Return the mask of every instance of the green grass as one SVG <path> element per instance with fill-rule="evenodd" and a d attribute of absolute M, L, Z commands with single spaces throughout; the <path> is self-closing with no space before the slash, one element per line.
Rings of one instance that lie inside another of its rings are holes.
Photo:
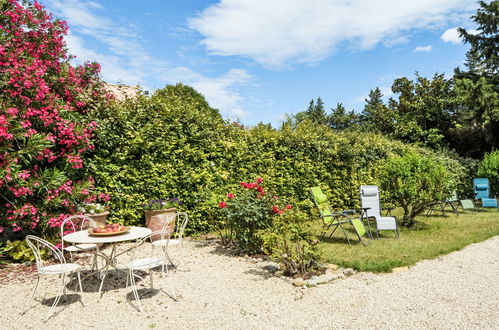
<path fill-rule="evenodd" d="M 448 211 L 448 218 L 439 215 L 421 216 L 415 218 L 418 222 L 416 229 L 401 228 L 400 239 L 394 239 L 394 232 L 382 231 L 379 240 L 374 240 L 366 247 L 358 244 L 354 234 L 349 232 L 349 238 L 354 239 L 351 247 L 347 244 L 343 234 L 339 228 L 331 239 L 325 238 L 320 240 L 319 247 L 326 262 L 333 263 L 343 267 L 350 267 L 360 271 L 381 272 L 390 272 L 394 267 L 410 266 L 421 260 L 434 258 L 461 249 L 470 244 L 482 241 L 499 234 L 499 212 L 493 208 L 479 213 L 461 212 L 459 217 Z M 400 219 L 402 214 L 394 214 Z"/>

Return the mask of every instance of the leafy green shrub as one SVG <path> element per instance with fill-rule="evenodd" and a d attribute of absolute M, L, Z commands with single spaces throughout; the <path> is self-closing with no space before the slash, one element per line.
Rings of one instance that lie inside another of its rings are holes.
<path fill-rule="evenodd" d="M 19 241 L 8 242 L 5 248 L 8 256 L 14 260 L 20 262 L 31 261 L 31 262 L 35 261 L 35 256 L 32 250 L 28 245 L 25 240 L 17 240 Z M 48 259 L 50 256 L 50 252 L 46 250 L 41 250 L 41 255 L 42 259 Z"/>
<path fill-rule="evenodd" d="M 241 188 L 236 191 L 227 194 L 227 201 L 221 201 L 218 206 L 224 210 L 227 218 L 227 227 L 226 232 L 233 234 L 233 242 L 236 243 L 241 250 L 248 253 L 262 253 L 262 239 L 256 234 L 261 230 L 266 230 L 273 227 L 273 220 L 276 216 L 281 214 L 290 209 L 290 204 L 281 209 L 277 204 L 279 197 L 266 191 L 262 185 L 263 179 L 257 178 L 255 182 L 250 183 L 242 182 L 240 184 Z"/>
<path fill-rule="evenodd" d="M 403 221 L 403 226 L 410 227 L 415 224 L 415 217 L 419 214 L 431 203 L 437 201 L 442 201 L 449 196 L 456 186 L 455 175 L 448 170 L 442 160 L 437 157 L 431 157 L 413 152 L 404 155 L 391 157 L 383 168 L 381 186 L 385 194 L 392 200 L 400 204 L 404 210 Z"/>
<path fill-rule="evenodd" d="M 3 246 L 2 242 L 1 244 L 0 242 L 0 264 L 5 264 L 8 262 L 5 260 L 7 257 L 7 253 L 11 248 L 12 247 Z"/>
<path fill-rule="evenodd" d="M 491 189 L 492 194 L 499 194 L 499 149 L 490 153 L 486 153 L 483 159 L 480 163 L 476 174 L 480 177 L 484 177 L 489 179 L 490 183 Z"/>
<path fill-rule="evenodd" d="M 273 227 L 266 230 L 260 230 L 259 235 L 263 241 L 264 251 L 278 260 L 285 275 L 289 275 L 302 274 L 316 270 L 320 267 L 321 254 L 317 246 L 318 242 L 313 234 L 311 229 L 306 225 L 309 219 L 306 213 L 294 209 L 274 217 Z"/>
<path fill-rule="evenodd" d="M 143 96 L 123 102 L 115 102 L 109 110 L 96 113 L 99 129 L 96 135 L 96 145 L 91 162 L 91 173 L 96 180 L 96 184 L 112 195 L 110 203 L 110 221 L 123 221 L 132 225 L 144 225 L 142 205 L 153 199 L 158 199 L 167 196 L 175 196 L 184 202 L 182 208 L 188 211 L 191 219 L 190 228 L 208 229 L 214 204 L 224 193 L 228 172 L 223 169 L 223 159 L 229 156 L 223 151 L 229 147 L 222 137 L 228 136 L 233 128 L 227 125 L 216 111 L 210 108 L 202 96 L 189 87 L 180 84 L 159 90 L 150 98 Z"/>

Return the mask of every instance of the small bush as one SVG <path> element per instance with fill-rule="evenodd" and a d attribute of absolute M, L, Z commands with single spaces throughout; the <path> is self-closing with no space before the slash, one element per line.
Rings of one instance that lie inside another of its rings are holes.
<path fill-rule="evenodd" d="M 486 153 L 483 159 L 480 163 L 478 168 L 477 175 L 480 177 L 484 177 L 489 179 L 491 188 L 491 195 L 499 194 L 499 150 L 497 150 L 487 154 Z"/>
<path fill-rule="evenodd" d="M 12 259 L 17 262 L 24 262 L 28 261 L 32 262 L 35 261 L 35 256 L 32 250 L 28 245 L 25 240 L 17 240 L 19 241 L 8 242 L 5 248 L 6 255 Z M 48 259 L 50 256 L 50 252 L 46 250 L 41 250 L 41 255 L 42 259 Z"/>
<path fill-rule="evenodd" d="M 308 215 L 297 210 L 291 210 L 291 211 L 281 214 L 274 218 L 273 226 L 267 230 L 263 230 L 258 233 L 264 243 L 264 251 L 268 254 L 272 255 L 281 264 L 284 274 L 289 275 L 302 274 L 313 271 L 318 270 L 320 266 L 321 254 L 317 246 L 318 241 L 312 233 L 311 228 L 307 226 Z"/>
<path fill-rule="evenodd" d="M 455 177 L 446 167 L 444 163 L 438 158 L 425 156 L 413 152 L 402 156 L 396 156 L 389 159 L 382 172 L 382 181 L 381 186 L 384 192 L 392 200 L 399 203 L 404 211 L 402 226 L 411 227 L 415 224 L 415 217 L 419 214 L 431 203 L 437 201 L 442 201 L 449 196 L 456 186 Z"/>
<path fill-rule="evenodd" d="M 284 208 L 282 209 L 277 206 L 278 198 L 276 195 L 270 194 L 263 188 L 262 184 L 263 180 L 259 178 L 253 183 L 240 182 L 241 188 L 233 193 L 231 192 L 227 194 L 227 202 L 223 201 L 219 203 L 219 207 L 225 211 L 227 219 L 227 227 L 225 231 L 232 234 L 233 242 L 237 244 L 240 249 L 248 253 L 262 253 L 262 239 L 256 234 L 261 230 L 266 230 L 273 227 L 273 220 L 277 215 L 282 214 L 289 209 Z"/>

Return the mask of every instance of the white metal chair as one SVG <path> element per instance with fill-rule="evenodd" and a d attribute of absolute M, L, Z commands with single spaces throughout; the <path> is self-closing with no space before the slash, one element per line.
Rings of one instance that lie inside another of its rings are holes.
<path fill-rule="evenodd" d="M 29 235 L 25 237 L 28 245 L 32 249 L 36 259 L 37 269 L 37 278 L 36 283 L 24 310 L 22 313 L 23 316 L 28 310 L 32 300 L 38 287 L 41 275 L 58 275 L 62 278 L 60 287 L 52 305 L 44 321 L 47 321 L 52 314 L 53 310 L 58 303 L 62 295 L 66 295 L 66 274 L 69 273 L 70 279 L 75 271 L 77 274 L 78 282 L 81 294 L 80 296 L 80 300 L 83 306 L 82 288 L 80 272 L 80 265 L 72 263 L 67 263 L 62 252 L 52 244 L 47 241 L 35 236 Z M 50 251 L 53 257 L 58 262 L 55 264 L 46 265 L 41 257 L 41 250 L 44 249 Z"/>
<path fill-rule="evenodd" d="M 137 290 L 136 282 L 136 278 L 145 279 L 134 272 L 149 270 L 150 284 L 152 290 L 153 286 L 153 268 L 157 268 L 161 267 L 161 276 L 166 273 L 173 297 L 175 300 L 177 299 L 173 285 L 168 273 L 168 267 L 165 266 L 168 260 L 167 251 L 167 244 L 159 246 L 159 253 L 155 254 L 155 249 L 156 245 L 147 243 L 152 242 L 152 236 L 160 236 L 160 238 L 168 240 L 170 233 L 163 231 L 156 231 L 139 240 L 128 252 L 131 256 L 130 261 L 127 266 L 128 270 L 127 282 L 126 287 L 130 283 L 132 287 L 132 291 L 139 311 L 142 311 L 139 294 Z M 150 245 L 150 249 L 149 256 L 137 258 L 137 251 L 139 247 L 145 246 Z"/>
<path fill-rule="evenodd" d="M 379 231 L 384 230 L 391 230 L 395 231 L 396 237 L 399 238 L 399 233 L 397 225 L 396 218 L 392 216 L 381 216 L 380 201 L 379 190 L 377 186 L 360 186 L 361 206 L 364 211 L 362 217 L 366 219 L 369 224 L 369 218 L 374 218 L 376 222 L 376 233 L 377 239 L 379 236 Z"/>
<path fill-rule="evenodd" d="M 180 260 L 185 261 L 183 251 L 183 238 L 186 226 L 188 222 L 188 216 L 185 212 L 175 213 L 175 216 L 170 219 L 163 225 L 162 232 L 167 232 L 170 225 L 173 220 L 176 219 L 176 223 L 174 231 L 171 235 L 166 235 L 162 238 L 158 240 L 153 241 L 152 245 L 159 246 L 165 246 L 168 250 L 168 247 L 176 246 L 178 250 L 179 258 L 179 263 L 175 264 L 171 258 L 167 249 L 167 255 L 168 259 L 173 266 L 177 266 L 180 262 Z"/>
<path fill-rule="evenodd" d="M 60 226 L 62 242 L 61 249 L 70 253 L 71 262 L 74 262 L 74 257 L 73 253 L 84 252 L 95 250 L 97 253 L 93 255 L 92 270 L 97 269 L 97 254 L 100 252 L 97 244 L 72 244 L 65 247 L 64 235 L 68 232 L 74 232 L 78 230 L 82 230 L 90 228 L 96 228 L 97 226 L 94 220 L 87 216 L 83 215 L 74 215 L 65 219 Z"/>

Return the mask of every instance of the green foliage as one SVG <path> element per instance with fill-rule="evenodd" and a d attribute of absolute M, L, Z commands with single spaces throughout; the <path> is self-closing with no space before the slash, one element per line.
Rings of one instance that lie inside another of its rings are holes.
<path fill-rule="evenodd" d="M 241 250 L 247 253 L 261 253 L 262 242 L 256 233 L 261 230 L 267 230 L 273 226 L 273 219 L 277 211 L 273 210 L 273 198 L 266 194 L 263 187 L 260 184 L 262 180 L 258 180 L 254 183 L 240 183 L 244 187 L 229 193 L 227 202 L 223 201 L 219 203 L 219 207 L 224 210 L 227 218 L 227 231 L 233 234 L 233 242 L 236 243 Z"/>
<path fill-rule="evenodd" d="M 331 113 L 328 118 L 329 126 L 333 129 L 341 130 L 348 129 L 356 129 L 361 121 L 361 117 L 352 110 L 351 111 L 347 111 L 344 106 L 340 103 L 338 103 L 336 108 L 333 108 Z"/>
<path fill-rule="evenodd" d="M 32 262 L 36 260 L 32 250 L 27 244 L 25 240 L 17 240 L 19 241 L 8 242 L 5 248 L 8 256 L 17 262 L 23 262 L 28 261 Z M 50 256 L 50 252 L 46 250 L 41 250 L 41 255 L 42 259 L 48 259 Z"/>
<path fill-rule="evenodd" d="M 497 150 L 492 152 L 485 155 L 483 159 L 480 163 L 478 168 L 477 175 L 480 177 L 484 177 L 489 179 L 491 188 L 492 195 L 499 194 L 499 150 Z"/>
<path fill-rule="evenodd" d="M 129 224 L 143 224 L 142 205 L 152 199 L 157 199 L 167 196 L 175 196 L 184 201 L 183 208 L 191 212 L 194 227 L 207 229 L 211 219 L 209 214 L 221 194 L 220 190 L 224 189 L 223 183 L 228 173 L 219 165 L 227 155 L 225 150 L 231 148 L 230 142 L 226 143 L 222 138 L 238 128 L 226 125 L 215 110 L 208 108 L 205 99 L 189 87 L 180 84 L 159 90 L 150 98 L 143 96 L 123 102 L 117 102 L 108 110 L 97 114 L 100 129 L 97 134 L 96 146 L 91 165 L 91 171 L 98 185 L 113 195 L 110 204 L 112 221 L 125 221 Z"/>
<path fill-rule="evenodd" d="M 308 108 L 305 112 L 305 119 L 308 119 L 316 123 L 321 124 L 327 124 L 328 120 L 324 107 L 324 103 L 320 97 L 317 98 L 317 104 L 316 102 L 315 104 L 313 99 L 311 100 Z"/>
<path fill-rule="evenodd" d="M 11 248 L 12 247 L 3 246 L 2 242 L 1 244 L 0 242 L 0 264 L 5 264 L 8 262 L 4 260 L 7 258 L 7 253 Z"/>
<path fill-rule="evenodd" d="M 377 86 L 375 90 L 371 90 L 366 100 L 366 104 L 363 110 L 362 115 L 364 119 L 364 127 L 369 131 L 388 134 L 392 134 L 395 129 L 395 124 L 394 120 L 395 116 L 395 112 L 394 109 L 388 108 L 384 103 L 382 99 L 383 95 Z"/>
<path fill-rule="evenodd" d="M 435 148 L 446 144 L 444 139 L 447 132 L 452 126 L 453 113 L 455 105 L 455 99 L 452 88 L 452 81 L 445 79 L 444 74 L 435 74 L 431 80 L 416 74 L 416 81 L 412 81 L 406 78 L 399 78 L 395 80 L 392 87 L 392 92 L 400 94 L 398 100 L 390 99 L 389 106 L 395 114 L 392 120 L 396 122 L 395 129 L 392 136 L 407 142 L 414 143 Z"/>
<path fill-rule="evenodd" d="M 320 264 L 321 254 L 317 246 L 318 242 L 312 234 L 312 229 L 306 224 L 309 219 L 309 215 L 294 209 L 274 217 L 273 226 L 269 229 L 258 232 L 264 244 L 264 251 L 268 254 L 272 255 L 281 265 L 285 275 L 290 275 L 301 274 L 312 271 L 317 270 Z"/>
<path fill-rule="evenodd" d="M 478 25 L 478 33 L 473 32 L 469 34 L 464 28 L 459 28 L 459 32 L 465 43 L 469 43 L 471 47 L 467 54 L 467 66 L 470 71 L 480 74 L 495 75 L 499 74 L 499 39 L 498 35 L 499 15 L 499 1 L 494 0 L 489 3 L 482 1 L 479 2 L 480 7 L 472 18 L 474 22 Z"/>
<path fill-rule="evenodd" d="M 415 223 L 415 217 L 419 214 L 431 203 L 437 201 L 441 201 L 450 196 L 451 192 L 456 188 L 455 176 L 446 167 L 442 160 L 436 157 L 431 158 L 424 155 L 413 153 L 408 153 L 403 156 L 396 156 L 389 159 L 383 169 L 381 186 L 385 194 L 389 195 L 391 200 L 396 201 L 404 210 L 403 220 L 402 224 L 406 227 L 412 227 Z"/>

